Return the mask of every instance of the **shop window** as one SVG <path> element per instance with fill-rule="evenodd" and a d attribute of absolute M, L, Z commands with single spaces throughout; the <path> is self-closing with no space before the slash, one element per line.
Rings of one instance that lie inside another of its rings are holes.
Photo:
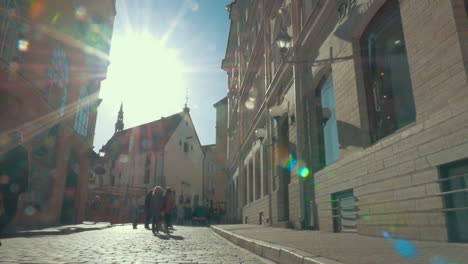
<path fill-rule="evenodd" d="M 360 41 L 362 53 L 362 60 L 368 108 L 368 112 L 372 142 L 377 141 L 393 133 L 397 130 L 415 121 L 416 115 L 415 106 L 406 51 L 406 47 L 401 20 L 398 0 L 389 0 L 379 11 L 367 27 Z"/>
<path fill-rule="evenodd" d="M 447 165 L 441 167 L 441 177 L 440 182 L 442 192 L 444 195 L 444 210 L 446 214 L 448 233 L 450 242 L 464 243 L 468 242 L 468 195 L 468 160 L 462 161 Z"/>

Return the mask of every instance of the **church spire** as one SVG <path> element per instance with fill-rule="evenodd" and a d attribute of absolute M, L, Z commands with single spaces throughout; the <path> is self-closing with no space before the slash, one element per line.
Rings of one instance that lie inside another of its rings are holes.
<path fill-rule="evenodd" d="M 117 121 L 115 125 L 115 133 L 123 131 L 124 127 L 123 118 L 123 103 L 122 101 L 120 109 L 118 113 L 118 117 Z"/>
<path fill-rule="evenodd" d="M 186 98 L 184 109 L 183 107 L 183 111 L 186 113 L 189 113 L 190 112 L 190 108 L 188 107 L 189 95 L 189 90 L 187 86 L 186 91 L 186 96 L 185 100 Z"/>

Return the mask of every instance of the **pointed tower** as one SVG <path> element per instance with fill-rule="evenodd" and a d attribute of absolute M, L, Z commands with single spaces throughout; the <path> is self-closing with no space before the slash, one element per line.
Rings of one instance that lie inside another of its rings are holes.
<path fill-rule="evenodd" d="M 123 103 L 122 101 L 121 106 L 118 115 L 118 119 L 115 125 L 115 133 L 123 131 L 124 127 L 123 118 Z"/>

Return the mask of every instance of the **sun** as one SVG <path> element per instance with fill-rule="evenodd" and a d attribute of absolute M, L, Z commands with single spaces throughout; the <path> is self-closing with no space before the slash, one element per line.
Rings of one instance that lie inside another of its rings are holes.
<path fill-rule="evenodd" d="M 180 112 L 184 103 L 186 91 L 186 86 L 184 78 L 185 67 L 180 59 L 177 51 L 166 46 L 163 42 L 147 32 L 138 33 L 134 32 L 126 35 L 115 36 L 112 42 L 112 47 L 110 57 L 110 64 L 106 84 L 106 93 L 102 96 L 104 99 L 120 105 L 120 101 L 123 100 L 126 114 L 126 119 L 131 124 L 136 125 L 144 122 L 148 122 L 160 117 L 154 115 L 168 115 L 176 112 Z"/>

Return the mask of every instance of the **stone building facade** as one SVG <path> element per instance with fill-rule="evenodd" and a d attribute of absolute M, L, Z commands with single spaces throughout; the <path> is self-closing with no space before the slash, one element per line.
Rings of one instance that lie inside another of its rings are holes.
<path fill-rule="evenodd" d="M 232 182 L 228 182 L 227 159 L 226 161 L 227 153 L 227 97 L 225 97 L 213 105 L 216 110 L 216 150 L 215 157 L 216 167 L 214 187 L 215 192 L 214 197 L 214 203 L 218 208 L 224 211 L 228 210 L 227 209 L 227 203 L 232 202 L 230 194 L 232 186 Z M 226 214 L 230 214 L 227 211 Z"/>
<path fill-rule="evenodd" d="M 92 1 L 1 1 L 0 16 L 1 25 L 0 34 L 0 168 L 2 191 L 2 198 L 11 197 L 6 206 L 17 209 L 9 227 L 15 228 L 77 223 L 83 221 L 85 212 L 90 155 L 92 148 L 101 81 L 105 79 L 109 62 L 108 56 L 116 12 L 114 0 Z M 23 161 L 24 175 L 20 177 L 13 168 L 18 168 Z"/>
<path fill-rule="evenodd" d="M 224 66 L 229 78 L 229 128 L 241 149 L 234 151 L 231 168 L 241 179 L 239 200 L 243 222 L 255 223 L 260 212 L 269 212 L 272 224 L 285 220 L 294 228 L 312 228 L 333 232 L 354 232 L 379 237 L 384 231 L 393 236 L 412 239 L 463 242 L 468 242 L 466 223 L 468 216 L 466 194 L 468 167 L 468 106 L 467 57 L 468 1 L 460 0 L 411 1 L 407 0 L 273 1 L 237 1 L 230 5 L 231 29 Z M 262 180 L 265 172 L 270 191 L 268 196 L 258 195 L 249 185 L 249 175 Z M 250 117 L 242 96 L 251 97 L 250 86 L 264 92 L 264 98 L 252 100 L 259 109 L 252 110 Z M 264 82 L 257 88 L 251 67 L 257 57 L 266 70 Z M 256 146 L 266 154 L 258 178 L 255 163 L 246 159 Z M 282 106 L 289 125 L 281 125 L 281 116 L 274 120 L 266 113 L 267 108 L 275 111 L 274 104 Z M 267 134 L 262 143 L 255 143 L 253 136 L 258 128 L 266 128 Z M 280 49 L 275 45 L 274 40 L 290 40 L 291 46 Z M 248 44 L 254 39 L 246 32 L 258 32 L 259 47 Z M 243 127 L 244 120 L 249 118 L 252 125 L 248 128 Z M 286 149 L 287 162 L 283 162 L 282 149 Z M 255 28 L 249 21 L 261 19 Z M 258 10 L 264 15 L 251 15 Z M 281 195 L 281 187 L 289 194 Z"/>

